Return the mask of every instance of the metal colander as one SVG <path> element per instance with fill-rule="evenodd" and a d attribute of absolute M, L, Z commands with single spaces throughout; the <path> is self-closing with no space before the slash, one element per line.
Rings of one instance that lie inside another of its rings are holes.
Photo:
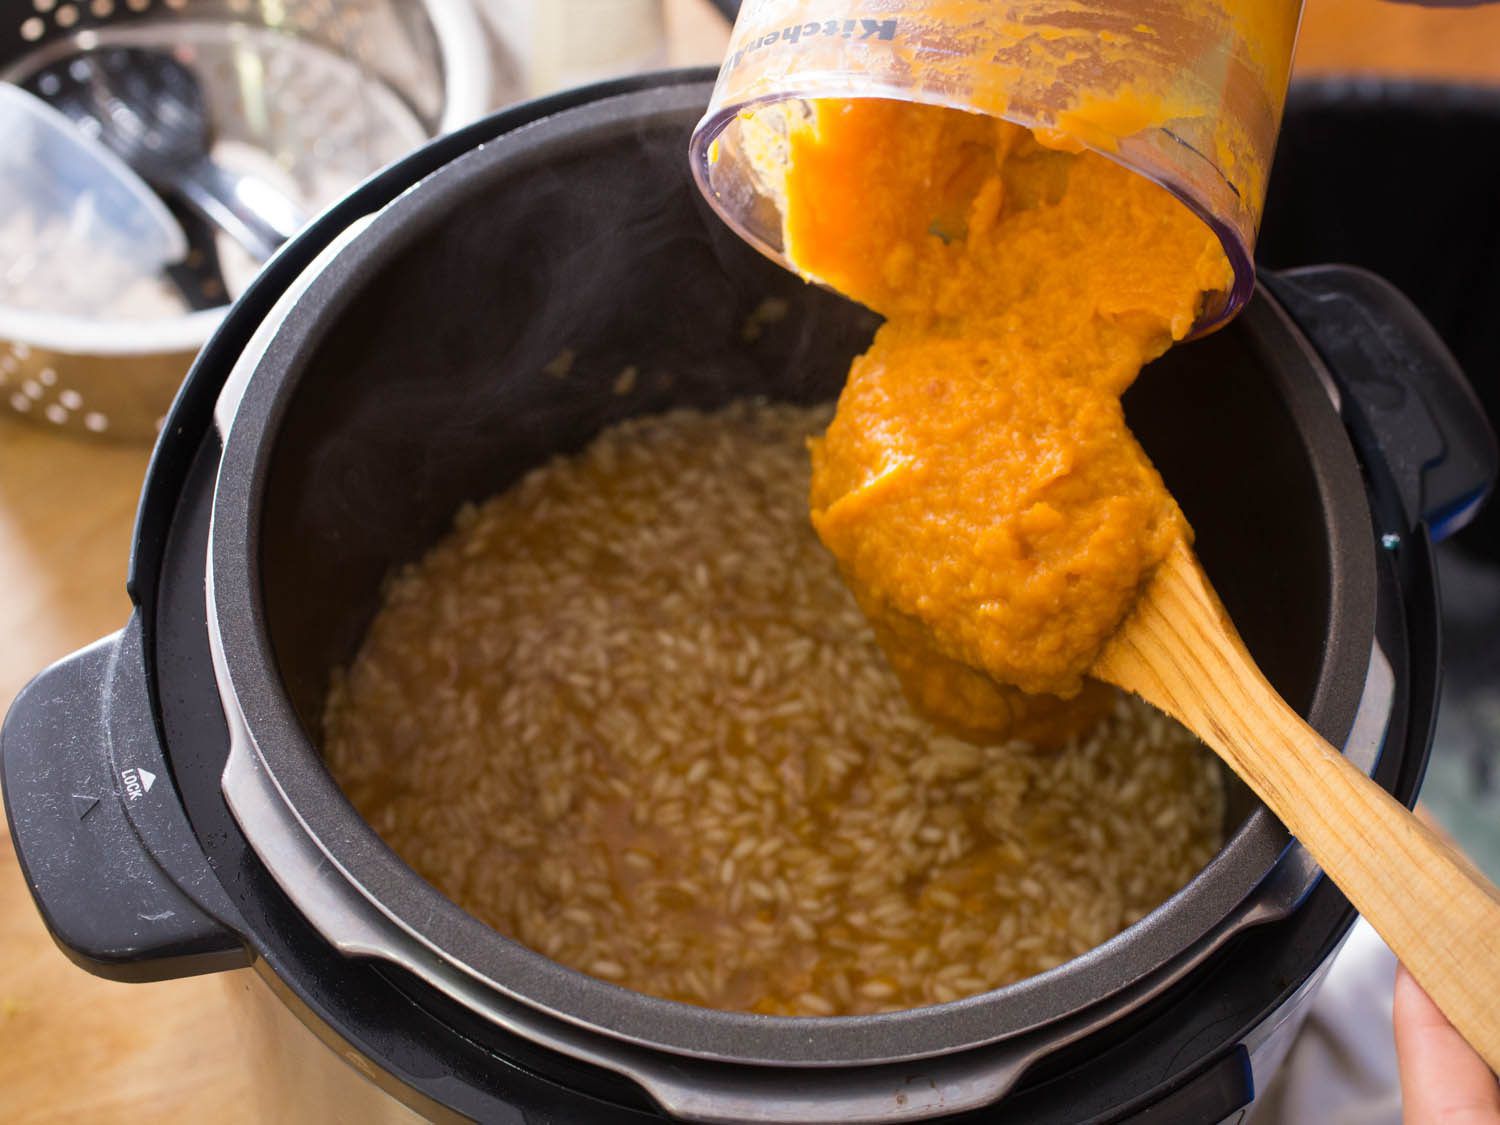
<path fill-rule="evenodd" d="M 514 96 L 468 0 L 22 0 L 0 0 L 0 79 L 21 84 L 39 68 L 74 53 L 125 45 L 167 51 L 193 71 L 203 88 L 214 125 L 214 161 L 274 185 L 309 216 L 338 199 L 362 179 L 432 136 L 460 125 Z M 205 232 L 187 262 L 189 269 L 216 255 L 219 267 L 207 284 L 211 307 L 197 311 L 165 280 L 159 292 L 132 293 L 126 307 L 38 312 L 0 306 L 0 408 L 61 428 L 125 440 L 150 439 L 193 357 L 217 324 L 228 301 L 252 278 L 258 265 L 227 239 Z M 213 290 L 221 276 L 228 292 Z"/>

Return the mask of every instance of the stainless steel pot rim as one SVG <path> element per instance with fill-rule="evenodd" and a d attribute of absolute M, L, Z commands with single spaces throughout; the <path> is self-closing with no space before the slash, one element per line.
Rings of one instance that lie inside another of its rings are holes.
<path fill-rule="evenodd" d="M 323 262 L 305 291 L 268 322 L 266 346 L 244 388 L 221 458 L 209 554 L 210 620 L 226 706 L 244 721 L 240 751 L 251 754 L 319 854 L 320 869 L 353 888 L 428 954 L 503 995 L 603 1035 L 684 1055 L 770 1065 L 829 1066 L 907 1060 L 961 1051 L 1031 1032 L 1099 1002 L 1155 972 L 1224 921 L 1269 872 L 1290 843 L 1284 829 L 1261 808 L 1252 814 L 1210 864 L 1157 911 L 1086 955 L 1008 988 L 948 1004 L 887 1015 L 810 1020 L 710 1011 L 634 993 L 558 965 L 496 934 L 417 877 L 361 820 L 326 771 L 282 688 L 256 593 L 260 588 L 257 516 L 276 429 L 314 342 L 388 257 L 480 186 L 494 194 L 495 180 L 619 133 L 692 123 L 708 96 L 706 84 L 621 95 L 569 110 L 509 134 L 453 161 L 396 200 L 358 238 Z M 1311 714 L 1342 744 L 1369 684 L 1374 623 L 1358 611 L 1373 604 L 1368 510 L 1355 504 L 1335 508 L 1336 565 L 1351 568 L 1340 586 L 1350 636 L 1334 637 Z M 1326 506 L 1331 493 L 1364 496 L 1348 438 L 1320 383 L 1320 364 L 1271 302 L 1262 299 L 1244 314 L 1260 346 L 1280 350 L 1279 378 L 1296 426 L 1328 454 L 1317 468 Z M 268 850 L 254 823 L 241 824 L 262 859 Z M 335 926 L 318 925 L 330 942 L 344 946 Z"/>
<path fill-rule="evenodd" d="M 443 103 L 436 130 L 438 134 L 449 132 L 471 122 L 484 112 L 489 94 L 491 63 L 479 18 L 469 0 L 418 0 L 429 22 L 443 66 Z M 72 51 L 87 49 L 95 39 L 94 29 L 85 27 L 68 35 L 58 37 L 0 68 L 0 81 L 18 82 L 37 67 Z M 180 13 L 174 11 L 172 19 L 198 20 L 204 18 L 191 11 Z"/>

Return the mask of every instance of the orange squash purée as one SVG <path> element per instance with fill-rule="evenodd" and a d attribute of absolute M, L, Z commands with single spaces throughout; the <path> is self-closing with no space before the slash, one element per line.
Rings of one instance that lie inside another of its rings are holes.
<path fill-rule="evenodd" d="M 992 118 L 893 101 L 860 99 L 816 102 L 811 117 L 791 130 L 784 216 L 787 253 L 796 266 L 887 317 L 869 350 L 854 361 L 828 433 L 813 442 L 812 517 L 916 706 L 962 732 L 1056 743 L 1093 720 L 1108 696 L 1092 683 L 1084 706 L 1062 703 L 1085 688 L 1085 673 L 1177 536 L 1191 536 L 1185 519 L 1126 425 L 1119 398 L 1144 365 L 1190 330 L 1206 293 L 1227 286 L 1231 270 L 1213 233 L 1167 191 L 1097 154 L 1045 146 L 1023 128 Z"/>

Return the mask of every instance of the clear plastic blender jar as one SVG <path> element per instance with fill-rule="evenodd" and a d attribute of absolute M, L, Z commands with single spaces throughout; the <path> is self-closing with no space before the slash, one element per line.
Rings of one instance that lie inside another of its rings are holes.
<path fill-rule="evenodd" d="M 789 121 L 815 98 L 876 97 L 912 101 L 993 115 L 1081 143 L 1162 184 L 1193 208 L 1217 233 L 1234 268 L 1233 288 L 1208 302 L 1199 333 L 1224 322 L 1248 299 L 1254 285 L 1253 251 L 1287 86 L 1302 0 L 747 0 L 741 11 L 706 115 L 696 129 L 690 146 L 694 176 L 710 203 L 740 236 L 783 264 L 782 215 L 785 139 Z"/>

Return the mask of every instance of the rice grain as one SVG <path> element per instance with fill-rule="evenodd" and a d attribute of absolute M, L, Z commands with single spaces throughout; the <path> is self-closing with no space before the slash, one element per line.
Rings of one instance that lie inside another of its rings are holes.
<path fill-rule="evenodd" d="M 335 676 L 324 719 L 328 766 L 367 820 L 422 875 L 483 922 L 561 962 L 637 990 L 705 1006 L 795 1015 L 859 1014 L 954 1000 L 1045 970 L 1108 938 L 1158 905 L 1202 867 L 1220 845 L 1223 802 L 1219 767 L 1185 730 L 1123 695 L 1097 731 L 1058 752 L 1040 753 L 1020 742 L 979 747 L 943 734 L 912 713 L 858 609 L 808 524 L 806 438 L 826 425 L 828 409 L 742 402 L 714 415 L 683 411 L 632 420 L 603 433 L 582 454 L 545 464 L 500 496 L 462 508 L 448 537 L 388 581 L 383 605 L 350 669 Z M 570 355 L 550 365 L 564 378 Z"/>

